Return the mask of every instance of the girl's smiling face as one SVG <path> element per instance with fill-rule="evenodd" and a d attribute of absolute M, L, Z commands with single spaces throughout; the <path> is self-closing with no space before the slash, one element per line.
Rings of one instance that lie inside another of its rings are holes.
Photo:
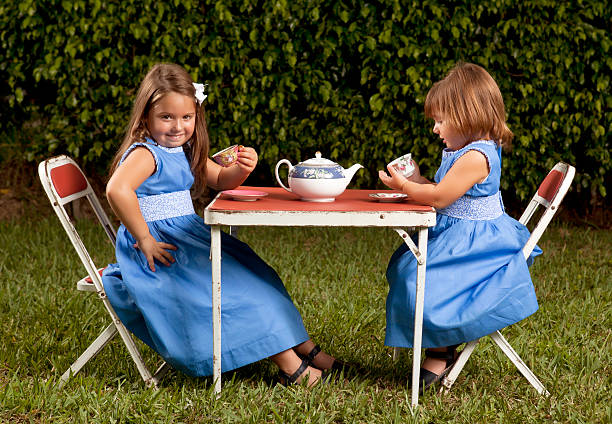
<path fill-rule="evenodd" d="M 444 116 L 436 115 L 434 117 L 434 125 L 433 132 L 439 135 L 443 142 L 449 149 L 454 151 L 459 149 L 463 147 L 466 143 L 465 137 L 460 134 L 453 127 L 445 118 Z"/>
<path fill-rule="evenodd" d="M 191 138 L 194 132 L 196 117 L 195 101 L 192 97 L 173 92 L 167 94 L 162 98 L 151 108 L 146 117 L 147 126 L 152 138 L 160 145 L 166 147 L 177 147 L 181 146 Z"/>

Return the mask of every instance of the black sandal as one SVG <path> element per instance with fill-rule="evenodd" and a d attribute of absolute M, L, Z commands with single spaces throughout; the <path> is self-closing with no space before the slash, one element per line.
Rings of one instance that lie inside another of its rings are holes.
<path fill-rule="evenodd" d="M 448 373 L 457 360 L 459 356 L 456 351 L 456 348 L 460 345 L 456 345 L 448 346 L 445 352 L 435 351 L 429 349 L 425 349 L 425 357 L 437 359 L 442 359 L 446 361 L 446 367 L 440 374 L 436 374 L 422 367 L 420 368 L 419 387 L 419 394 L 421 395 L 433 385 L 441 381 Z"/>
<path fill-rule="evenodd" d="M 347 364 L 335 358 L 330 369 L 325 369 L 318 367 L 313 363 L 314 359 L 321 351 L 320 345 L 316 345 L 307 355 L 302 355 L 296 351 L 296 354 L 303 360 L 308 361 L 310 366 L 321 370 L 330 372 L 335 373 L 339 373 L 343 371 L 347 372 L 348 368 Z"/>
<path fill-rule="evenodd" d="M 283 371 L 279 369 L 278 374 L 278 380 L 282 385 L 287 386 L 298 384 L 297 380 L 307 369 L 311 365 L 309 361 L 305 359 L 303 359 L 300 366 L 298 368 L 292 375 L 289 375 Z M 328 383 L 330 376 L 328 372 L 322 372 L 321 376 L 319 380 L 316 384 L 324 383 Z"/>

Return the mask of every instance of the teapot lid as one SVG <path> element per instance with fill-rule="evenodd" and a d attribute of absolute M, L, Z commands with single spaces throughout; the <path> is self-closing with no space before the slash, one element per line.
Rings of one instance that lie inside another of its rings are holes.
<path fill-rule="evenodd" d="M 321 152 L 317 151 L 315 154 L 315 157 L 299 163 L 298 165 L 314 166 L 319 167 L 324 167 L 339 166 L 338 164 L 328 159 L 322 158 Z"/>

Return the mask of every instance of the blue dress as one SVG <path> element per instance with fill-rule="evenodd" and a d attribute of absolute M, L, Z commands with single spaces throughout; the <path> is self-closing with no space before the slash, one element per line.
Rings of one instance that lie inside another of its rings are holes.
<path fill-rule="evenodd" d="M 494 142 L 481 140 L 471 143 L 457 151 L 444 150 L 441 163 L 434 180 L 439 183 L 458 158 L 472 149 L 484 154 L 491 170 L 484 182 L 476 184 L 454 203 L 437 211 L 436 225 L 429 229 L 428 237 L 422 347 L 442 347 L 474 340 L 519 321 L 535 312 L 538 306 L 528 266 L 541 251 L 537 246 L 527 262 L 521 250 L 530 235 L 526 227 L 505 213 L 499 190 L 501 169 L 501 149 Z M 407 246 L 403 244 L 393 254 L 387 269 L 387 278 L 390 288 L 386 304 L 386 345 L 397 347 L 412 347 L 413 343 L 417 262 Z"/>
<path fill-rule="evenodd" d="M 169 267 L 156 262 L 156 272 L 151 271 L 142 252 L 133 247 L 135 240 L 122 224 L 118 230 L 116 246 L 116 264 L 112 264 L 103 272 L 103 283 L 110 302 L 125 326 L 166 360 L 172 366 L 191 376 L 213 375 L 212 286 L 210 251 L 210 229 L 195 212 L 189 192 L 194 180 L 183 147 L 166 148 L 150 141 L 133 145 L 125 154 L 124 159 L 136 146 L 144 146 L 154 155 L 156 170 L 136 191 L 141 211 L 154 239 L 175 245 L 179 249 L 171 252 L 176 260 Z M 277 273 L 252 251 L 246 244 L 222 232 L 222 371 L 228 371 L 257 361 L 293 347 L 309 339 L 300 316 Z"/>

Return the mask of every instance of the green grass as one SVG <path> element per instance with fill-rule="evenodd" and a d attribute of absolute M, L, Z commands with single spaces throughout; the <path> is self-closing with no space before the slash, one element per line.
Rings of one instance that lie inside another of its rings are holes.
<path fill-rule="evenodd" d="M 83 269 L 56 217 L 50 216 L 0 222 L 0 422 L 138 422 L 185 423 L 208 422 L 286 423 L 515 422 L 611 422 L 611 291 L 612 232 L 565 225 L 550 226 L 540 244 L 545 252 L 531 269 L 541 309 L 533 316 L 503 331 L 505 336 L 552 394 L 541 398 L 494 344 L 487 339 L 480 343 L 449 394 L 422 396 L 417 414 L 412 415 L 406 377 L 411 368 L 411 352 L 407 349 L 396 364 L 391 360 L 391 349 L 384 346 L 386 280 L 384 276 L 388 258 L 401 241 L 393 231 L 380 229 L 244 228 L 239 235 L 279 272 L 295 302 L 313 339 L 329 352 L 346 361 L 360 364 L 365 372 L 350 380 L 308 390 L 303 387 L 286 388 L 274 385 L 275 366 L 269 361 L 262 361 L 225 375 L 221 398 L 215 399 L 210 378 L 191 378 L 174 371 L 165 377 L 158 392 L 145 387 L 119 338 L 112 342 L 61 390 L 56 387 L 60 376 L 109 321 L 100 304 L 91 294 L 76 292 L 75 282 L 83 276 Z M 113 249 L 90 221 L 84 220 L 78 224 L 99 265 L 113 261 Z M 161 358 L 140 343 L 146 363 L 154 370 Z"/>

